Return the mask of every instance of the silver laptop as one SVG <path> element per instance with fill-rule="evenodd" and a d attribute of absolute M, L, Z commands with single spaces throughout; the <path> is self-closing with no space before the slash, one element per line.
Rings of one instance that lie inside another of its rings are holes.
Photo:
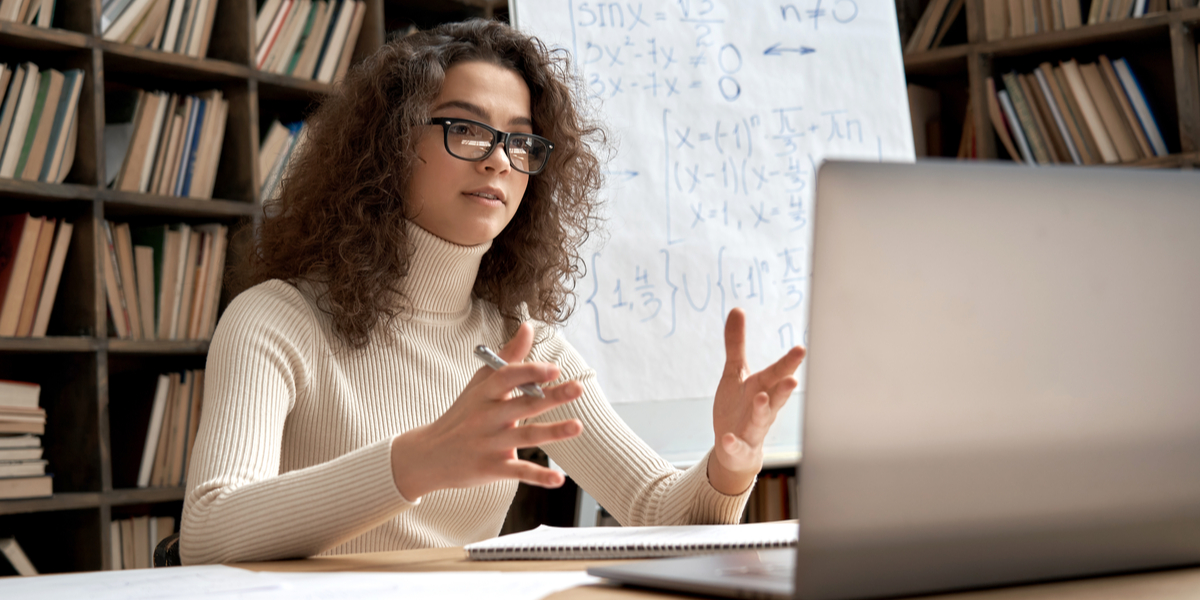
<path fill-rule="evenodd" d="M 798 549 L 640 562 L 589 569 L 589 573 L 631 584 L 730 597 L 821 600 L 887 597 L 1200 564 L 1200 173 L 1097 168 L 1036 168 L 973 162 L 929 162 L 914 164 L 827 163 L 818 172 L 807 387 L 798 489 L 800 532 Z"/>

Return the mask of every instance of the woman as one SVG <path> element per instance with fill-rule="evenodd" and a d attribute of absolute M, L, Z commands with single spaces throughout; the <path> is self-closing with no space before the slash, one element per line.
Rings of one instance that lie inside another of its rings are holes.
<path fill-rule="evenodd" d="M 180 546 L 184 563 L 226 562 L 423 547 L 457 546 L 497 535 L 519 481 L 551 488 L 563 484 L 562 474 L 516 458 L 516 448 L 540 446 L 624 525 L 737 522 L 762 460 L 762 437 L 798 381 L 792 376 L 804 355 L 797 347 L 765 371 L 750 376 L 743 359 L 743 315 L 732 311 L 726 330 L 727 363 L 714 404 L 714 430 L 719 444 L 694 468 L 678 471 L 656 455 L 623 424 L 605 401 L 593 373 L 551 324 L 565 320 L 572 278 L 580 273 L 579 246 L 594 228 L 600 163 L 584 142 L 601 134 L 575 107 L 565 59 L 553 55 L 540 43 L 500 23 L 477 21 L 450 25 L 391 42 L 355 69 L 308 120 L 309 135 L 246 257 L 250 287 L 228 306 L 210 346 L 202 423 L 190 464 Z M 471 351 L 478 343 L 497 348 L 509 367 L 482 369 Z M 545 384 L 542 400 L 513 392 L 527 383 Z"/>

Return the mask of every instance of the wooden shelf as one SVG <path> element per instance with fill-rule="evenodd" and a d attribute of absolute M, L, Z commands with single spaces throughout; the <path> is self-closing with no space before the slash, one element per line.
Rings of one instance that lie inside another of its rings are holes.
<path fill-rule="evenodd" d="M 184 487 L 168 487 L 166 488 L 145 488 L 112 490 L 103 494 L 103 498 L 106 504 L 113 506 L 119 506 L 141 504 L 149 504 L 182 500 L 186 492 Z"/>
<path fill-rule="evenodd" d="M 36 50 L 74 50 L 90 48 L 92 44 L 92 38 L 84 34 L 61 29 L 37 27 L 32 25 L 7 21 L 0 21 L 0 46 Z"/>
<path fill-rule="evenodd" d="M 95 508 L 100 506 L 101 493 L 95 492 L 81 492 L 79 493 L 57 493 L 48 498 L 40 498 L 0 500 L 0 515 L 14 515 L 38 512 L 57 511 Z"/>
<path fill-rule="evenodd" d="M 97 45 L 104 51 L 106 71 L 117 71 L 155 75 L 162 75 L 164 68 L 170 68 L 170 79 L 209 82 L 225 82 L 244 81 L 252 77 L 249 66 L 221 60 L 196 58 L 182 54 L 166 52 L 100 40 Z"/>
<path fill-rule="evenodd" d="M 93 352 L 99 348 L 99 343 L 95 338 L 87 337 L 56 337 L 34 338 L 22 338 L 2 337 L 0 341 L 0 352 L 45 353 L 84 352 Z"/>
<path fill-rule="evenodd" d="M 168 340 L 164 341 L 126 340 L 111 338 L 107 339 L 107 348 L 110 353 L 131 354 L 176 355 L 203 355 L 207 353 L 210 342 L 209 340 Z"/>
<path fill-rule="evenodd" d="M 102 189 L 98 191 L 98 197 L 106 205 L 106 214 L 126 216 L 141 214 L 148 214 L 178 217 L 214 218 L 244 217 L 258 214 L 261 209 L 256 203 L 222 200 L 211 200 L 158 195 Z"/>
<path fill-rule="evenodd" d="M 967 58 L 969 47 L 966 43 L 916 53 L 904 54 L 904 64 L 906 73 L 924 75 L 944 75 L 966 73 L 967 69 Z"/>
<path fill-rule="evenodd" d="M 1160 13 L 1144 17 L 1113 22 L 1088 25 L 1066 30 L 1048 32 L 978 44 L 975 49 L 980 53 L 998 56 L 1018 56 L 1094 44 L 1118 41 L 1134 41 L 1159 35 L 1166 36 L 1172 17 L 1171 13 Z"/>

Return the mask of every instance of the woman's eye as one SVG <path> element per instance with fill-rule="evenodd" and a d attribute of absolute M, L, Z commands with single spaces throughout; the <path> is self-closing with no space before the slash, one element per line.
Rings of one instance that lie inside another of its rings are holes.
<path fill-rule="evenodd" d="M 471 132 L 471 128 L 465 124 L 452 124 L 449 128 L 449 132 L 454 135 L 467 135 Z"/>

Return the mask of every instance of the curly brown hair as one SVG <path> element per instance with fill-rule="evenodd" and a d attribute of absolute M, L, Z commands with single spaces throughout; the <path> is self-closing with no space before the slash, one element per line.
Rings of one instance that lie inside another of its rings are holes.
<path fill-rule="evenodd" d="M 571 72 L 567 54 L 497 21 L 473 20 L 393 39 L 352 69 L 306 120 L 307 140 L 292 158 L 276 199 L 264 204 L 264 215 L 245 251 L 233 285 L 239 290 L 270 279 L 320 282 L 318 306 L 331 316 L 335 335 L 352 348 L 362 349 L 380 323 L 390 326 L 408 307 L 400 284 L 409 271 L 414 248 L 405 224 L 413 209 L 404 196 L 417 160 L 415 148 L 448 69 L 459 62 L 486 61 L 521 74 L 530 91 L 534 133 L 553 140 L 556 147 L 544 172 L 532 177 L 518 211 L 483 258 L 473 292 L 496 305 L 509 321 L 530 317 L 552 323 L 563 322 L 571 313 L 573 282 L 585 272 L 579 248 L 598 225 L 598 191 L 602 181 L 601 161 L 593 148 L 606 148 L 606 132 L 576 101 L 583 89 Z"/>

